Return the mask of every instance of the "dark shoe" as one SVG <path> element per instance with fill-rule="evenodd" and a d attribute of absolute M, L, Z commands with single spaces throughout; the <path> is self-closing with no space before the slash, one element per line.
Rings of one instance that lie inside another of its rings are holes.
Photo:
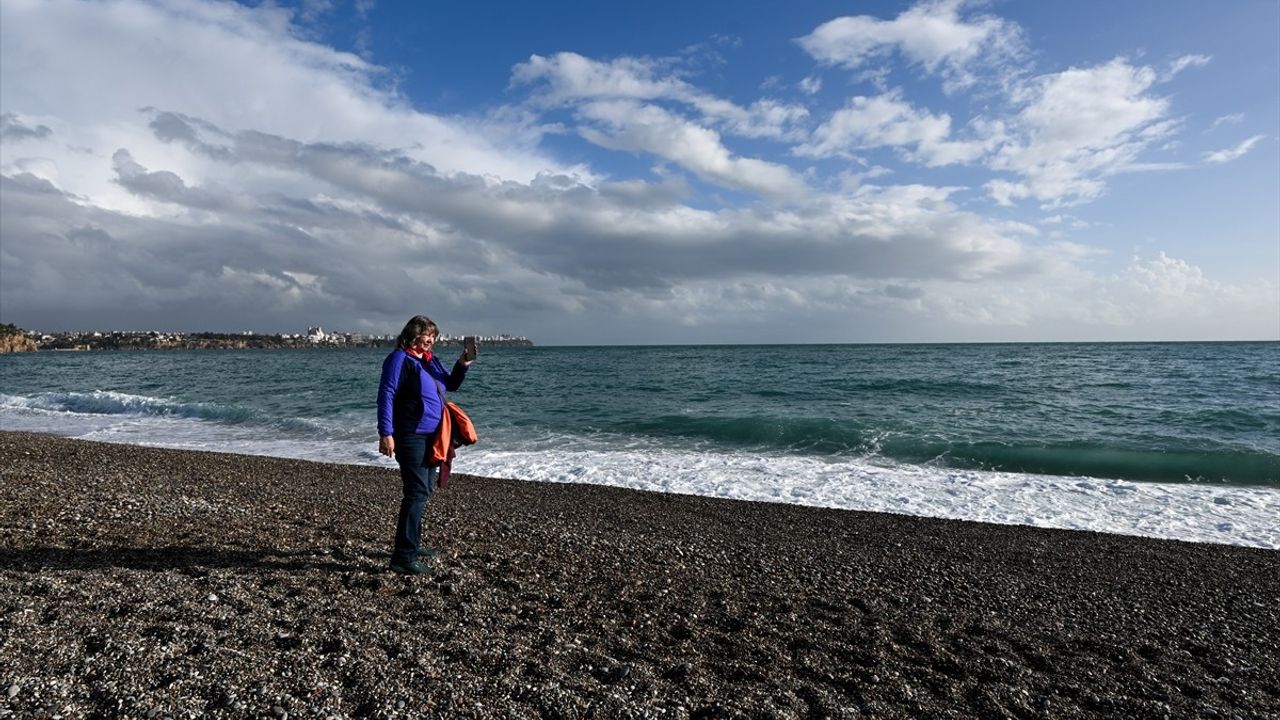
<path fill-rule="evenodd" d="M 426 575 L 431 573 L 432 569 L 430 565 L 417 561 L 406 563 L 393 561 L 390 566 L 391 570 L 396 573 L 404 575 Z"/>

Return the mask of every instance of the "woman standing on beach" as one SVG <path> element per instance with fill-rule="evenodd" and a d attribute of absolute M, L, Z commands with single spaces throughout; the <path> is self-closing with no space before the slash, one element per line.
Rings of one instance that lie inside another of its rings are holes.
<path fill-rule="evenodd" d="M 379 453 L 395 457 L 399 465 L 403 489 L 390 568 L 397 573 L 419 575 L 431 572 L 431 566 L 418 560 L 423 510 L 437 482 L 439 467 L 428 467 L 433 439 L 445 407 L 445 390 L 453 391 L 459 388 L 475 355 L 470 346 L 455 363 L 451 372 L 447 372 L 439 358 L 433 355 L 432 348 L 439 334 L 438 326 L 426 316 L 416 315 L 407 322 L 397 340 L 397 347 L 383 362 L 378 395 L 378 411 Z M 426 550 L 423 555 L 434 556 L 434 551 Z"/>

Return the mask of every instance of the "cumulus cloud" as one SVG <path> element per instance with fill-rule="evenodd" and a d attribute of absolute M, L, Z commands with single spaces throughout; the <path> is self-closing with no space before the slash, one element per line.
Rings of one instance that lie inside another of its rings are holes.
<path fill-rule="evenodd" d="M 580 133 L 590 141 L 607 148 L 648 152 L 680 164 L 704 179 L 722 186 L 740 189 L 782 199 L 798 199 L 805 193 L 806 185 L 800 177 L 786 166 L 751 158 L 735 157 L 723 146 L 718 132 L 695 124 L 655 106 L 623 101 L 589 103 L 582 108 L 583 116 L 601 123 L 609 129 L 606 133 L 589 127 L 580 129 Z"/>
<path fill-rule="evenodd" d="M 444 171 L 462 171 L 526 180 L 549 168 L 568 170 L 500 126 L 487 133 L 474 119 L 447 117 L 416 111 L 392 90 L 382 87 L 387 72 L 359 57 L 304 39 L 285 11 L 201 0 L 185 3 L 147 3 L 136 0 L 113 3 L 14 0 L 0 7 L 0 58 L 6 68 L 0 99 L 6 111 L 42 118 L 46 126 L 66 128 L 65 144 L 95 148 L 107 141 L 143 157 L 146 151 L 136 137 L 123 137 L 141 107 L 159 106 L 228 127 L 246 127 L 308 140 L 341 142 L 352 138 L 404 150 L 408 156 L 429 160 Z M 50 144 L 45 148 L 54 161 L 102 178 L 115 147 L 98 156 L 91 171 L 84 164 L 90 160 Z M 104 189 L 83 187 L 76 191 L 92 192 Z M 64 180 L 80 173 L 61 173 Z"/>
<path fill-rule="evenodd" d="M 848 273 L 873 275 L 975 276 L 1008 271 L 1026 261 L 1016 233 L 958 209 L 947 200 L 951 190 L 920 185 L 861 188 L 850 197 L 820 196 L 787 209 L 750 208 L 713 211 L 695 210 L 665 192 L 643 192 L 647 184 L 631 181 L 621 191 L 610 182 L 588 187 L 567 176 L 545 175 L 528 184 L 510 182 L 494 185 L 472 176 L 445 176 L 432 167 L 392 153 L 358 145 L 309 144 L 249 131 L 234 134 L 229 145 L 215 147 L 199 132 L 181 141 L 194 152 L 207 153 L 240 169 L 253 164 L 306 176 L 348 196 L 362 198 L 385 212 L 406 214 L 513 253 L 528 253 L 523 262 L 591 284 L 632 283 L 642 286 L 663 286 L 675 278 L 741 272 Z"/>
<path fill-rule="evenodd" d="M 962 89 L 975 82 L 975 67 L 980 61 L 991 63 L 1021 53 L 1021 32 L 1017 25 L 993 16 L 962 17 L 963 0 L 938 0 L 916 4 L 891 21 L 864 15 L 843 17 L 828 21 L 797 41 L 811 56 L 825 64 L 857 69 L 896 51 L 928 72 L 942 75 L 948 90 Z"/>
<path fill-rule="evenodd" d="M 116 299 L 142 314 L 170 307 L 194 322 L 216 314 L 297 325 L 318 313 L 369 324 L 401 313 L 406 297 L 425 298 L 456 310 L 459 299 L 433 289 L 432 280 L 447 276 L 474 293 L 469 312 L 501 313 L 508 303 L 522 311 L 593 312 L 634 296 L 672 302 L 685 283 L 732 286 L 745 278 L 790 277 L 800 287 L 817 278 L 984 278 L 1036 273 L 1041 261 L 1018 240 L 1023 230 L 986 221 L 949 203 L 950 189 L 924 186 L 862 187 L 849 196 L 819 196 L 786 210 L 761 207 L 707 211 L 684 205 L 682 187 L 633 181 L 587 185 L 568 175 L 542 174 L 530 182 L 492 183 L 477 175 L 446 173 L 398 152 L 361 144 L 310 143 L 252 130 L 230 131 L 191 116 L 163 112 L 136 120 L 167 145 L 176 165 L 200 168 L 195 157 L 239 175 L 273 179 L 273 193 L 251 195 L 191 181 L 171 169 L 146 167 L 125 147 L 112 152 L 111 182 L 151 208 L 162 205 L 178 211 L 135 213 L 94 205 L 29 175 L 8 175 L 2 180 L 5 308 L 50 318 L 63 312 L 98 313 L 113 287 L 126 288 Z"/>
<path fill-rule="evenodd" d="M 386 331 L 420 308 L 471 331 L 513 331 L 561 342 L 631 342 L 636 327 L 661 328 L 663 341 L 742 341 L 766 323 L 799 340 L 975 339 L 974 327 L 1026 334 L 1058 326 L 1060 303 L 1092 290 L 1109 300 L 1072 321 L 1112 325 L 1154 292 L 1185 292 L 1223 313 L 1271 301 L 1275 288 L 1218 284 L 1174 263 L 1141 263 L 1114 282 L 1083 269 L 1094 249 L 1045 241 L 1035 227 L 976 214 L 961 188 L 923 183 L 873 184 L 903 175 L 860 160 L 831 173 L 795 166 L 798 157 L 833 158 L 883 147 L 924 166 L 990 163 L 1006 174 L 1008 200 L 1033 196 L 1047 203 L 1093 196 L 1081 185 L 1137 165 L 1137 151 L 1173 131 L 1166 100 L 1152 96 L 1145 69 L 1120 64 L 1039 77 L 1015 102 L 1017 114 L 995 120 L 964 120 L 910 103 L 898 90 L 850 100 L 814 129 L 805 108 L 774 98 L 728 100 L 700 89 L 681 59 L 591 59 L 571 53 L 535 56 L 513 68 L 512 89 L 527 92 L 510 106 L 463 118 L 422 112 L 385 86 L 388 73 L 365 59 L 321 45 L 298 29 L 299 13 L 218 2 L 89 4 L 16 0 L 0 4 L 0 132 L 0 304 L 7 316 L 38 328 L 74 326 L 280 330 L 322 323 L 355 330 Z M 895 52 L 958 88 L 1018 35 L 1016 28 L 945 2 L 922 5 L 873 30 L 890 38 L 839 64 L 858 66 Z M 550 131 L 571 135 L 617 152 L 643 154 L 659 163 L 653 175 L 615 177 L 585 165 L 560 162 L 540 143 Z M 707 192 L 704 183 L 751 194 Z M 808 88 L 825 93 L 815 74 Z"/>
<path fill-rule="evenodd" d="M 990 340 L 1049 341 L 1171 340 L 1189 337 L 1229 340 L 1245 338 L 1273 339 L 1280 319 L 1280 288 L 1273 283 L 1229 284 L 1210 280 L 1195 266 L 1162 253 L 1149 257 L 1135 257 L 1117 272 L 1089 271 L 1079 261 L 1096 253 L 1082 246 L 1062 243 L 1045 248 L 1043 260 L 1053 268 L 1054 283 L 1046 283 L 1041 275 L 974 282 L 944 278 L 891 282 L 855 277 L 838 277 L 684 285 L 678 295 L 652 304 L 699 332 L 717 334 L 727 323 L 739 328 L 761 323 L 777 323 L 776 340 L 830 338 L 837 341 L 852 328 L 876 326 L 876 338 L 884 341 L 969 340 L 978 335 Z M 778 322 L 799 315 L 807 319 L 796 328 L 795 321 Z M 723 313 L 708 312 L 717 304 L 733 309 Z"/>
<path fill-rule="evenodd" d="M 1043 218 L 1040 223 L 1047 225 L 1061 225 L 1068 226 L 1074 229 L 1084 229 L 1090 227 L 1089 223 L 1069 214 L 1057 214 Z"/>
<path fill-rule="evenodd" d="M 796 172 L 779 163 L 735 155 L 724 145 L 723 136 L 780 139 L 797 135 L 796 123 L 808 116 L 805 108 L 762 97 L 746 108 L 704 92 L 675 75 L 675 61 L 625 57 L 601 62 L 566 51 L 548 57 L 536 55 L 512 69 L 512 85 L 533 87 L 534 102 L 545 107 L 571 107 L 575 112 L 579 135 L 600 147 L 650 154 L 681 166 L 707 182 L 776 199 L 795 199 L 804 193 L 807 185 Z"/>
<path fill-rule="evenodd" d="M 1205 153 L 1203 158 L 1206 163 L 1215 164 L 1220 164 L 1233 161 L 1241 157 L 1247 153 L 1261 141 L 1265 138 L 1265 135 L 1256 135 L 1245 140 L 1233 147 Z"/>
<path fill-rule="evenodd" d="M 1250 337 L 1264 338 L 1273 335 L 1280 319 L 1280 287 L 1264 282 L 1241 286 L 1222 283 L 1206 277 L 1200 268 L 1161 252 L 1150 258 L 1134 257 L 1124 271 L 1111 275 L 1087 276 L 1088 291 L 1085 302 L 1068 305 L 1064 308 L 1078 323 L 1122 329 L 1139 328 L 1155 337 L 1172 337 L 1194 328 L 1197 336 L 1228 339 L 1243 325 L 1251 326 Z M 1214 327 L 1226 318 L 1233 318 L 1225 327 Z"/>
<path fill-rule="evenodd" d="M 930 280 L 912 284 L 910 293 L 886 286 L 881 293 L 862 292 L 862 300 L 922 321 L 942 321 L 952 326 L 950 332 L 960 339 L 980 330 L 993 338 L 1048 340 L 1170 340 L 1191 336 L 1206 339 L 1274 338 L 1280 318 L 1280 286 L 1264 281 L 1247 284 L 1228 284 L 1209 279 L 1200 268 L 1161 252 L 1151 257 L 1133 257 L 1127 266 L 1115 272 L 1090 271 L 1078 262 L 1088 249 L 1065 243 L 1046 250 L 1046 262 L 1056 262 L 1052 284 L 1029 278 L 1010 280 L 999 284 Z"/>
<path fill-rule="evenodd" d="M 1025 105 L 1009 125 L 1010 139 L 992 157 L 991 168 L 1017 173 L 1019 180 L 993 179 L 986 188 L 999 204 L 1009 204 L 1018 199 L 1033 198 L 1052 206 L 1095 199 L 1105 190 L 1102 178 L 1134 164 L 1141 152 L 1151 144 L 1170 135 L 1178 123 L 1168 118 L 1169 100 L 1149 94 L 1157 78 L 1154 69 L 1135 66 L 1120 58 L 1092 68 L 1073 68 L 1037 78 L 1023 93 Z"/>
<path fill-rule="evenodd" d="M 796 123 L 807 117 L 807 108 L 764 98 L 744 107 L 705 92 L 675 75 L 674 61 L 627 57 L 601 62 L 570 52 L 561 52 L 548 57 L 536 55 L 513 68 L 511 83 L 517 86 L 535 86 L 541 103 L 549 105 L 569 105 L 606 100 L 667 101 L 681 104 L 697 112 L 701 122 L 714 124 L 727 132 L 745 137 L 784 138 L 794 135 Z"/>
<path fill-rule="evenodd" d="M 1190 54 L 1174 59 L 1165 71 L 1133 64 L 1123 57 L 1093 67 L 1075 67 L 1034 77 L 1008 60 L 1024 57 L 1023 32 L 1016 23 L 975 13 L 967 2 L 950 0 L 918 3 L 891 20 L 867 16 L 844 17 L 825 23 L 798 42 L 820 62 L 878 76 L 879 96 L 853 96 L 792 150 L 801 157 L 856 157 L 857 151 L 880 147 L 897 147 L 901 158 L 929 167 L 979 164 L 1000 174 L 984 183 L 989 196 L 1002 206 L 1032 198 L 1048 208 L 1092 201 L 1104 194 L 1108 175 L 1190 168 L 1186 162 L 1146 159 L 1143 153 L 1155 145 L 1171 149 L 1169 141 L 1183 120 L 1170 115 L 1170 99 L 1155 94 L 1154 87 L 1182 70 L 1210 63 L 1210 56 Z M 956 135 L 952 115 L 915 106 L 898 90 L 884 90 L 884 78 L 894 53 L 942 79 L 948 93 L 967 87 L 985 73 L 995 79 L 1001 103 L 966 121 L 964 134 Z"/>
<path fill-rule="evenodd" d="M 915 148 L 907 156 L 929 166 L 938 166 L 975 161 L 997 142 L 999 126 L 983 126 L 987 137 L 979 140 L 959 141 L 951 139 L 951 117 L 945 113 L 937 115 L 915 108 L 901 98 L 900 91 L 874 97 L 853 97 L 845 108 L 837 111 L 814 131 L 809 142 L 797 146 L 793 151 L 800 156 L 821 157 L 833 155 L 849 156 L 855 150 L 887 146 L 909 146 Z"/>

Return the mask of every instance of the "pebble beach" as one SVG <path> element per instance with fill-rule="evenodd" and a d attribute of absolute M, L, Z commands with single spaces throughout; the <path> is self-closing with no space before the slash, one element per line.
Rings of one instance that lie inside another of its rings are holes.
<path fill-rule="evenodd" d="M 400 487 L 395 470 L 99 443 L 6 431 L 0 434 L 0 718 L 370 717 L 575 718 L 1280 718 L 1280 551 L 655 493 L 598 486 L 525 482 L 460 475 L 427 506 L 424 543 L 439 552 L 432 576 L 403 578 L 386 570 Z"/>

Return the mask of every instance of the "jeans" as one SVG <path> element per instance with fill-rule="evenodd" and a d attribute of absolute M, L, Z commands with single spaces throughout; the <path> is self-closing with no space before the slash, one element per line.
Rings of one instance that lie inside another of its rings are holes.
<path fill-rule="evenodd" d="M 426 467 L 433 438 L 427 434 L 395 435 L 395 457 L 399 464 L 403 488 L 403 494 L 398 518 L 392 558 L 393 563 L 411 563 L 417 559 L 420 542 L 423 512 L 429 498 L 435 488 L 439 467 Z"/>

